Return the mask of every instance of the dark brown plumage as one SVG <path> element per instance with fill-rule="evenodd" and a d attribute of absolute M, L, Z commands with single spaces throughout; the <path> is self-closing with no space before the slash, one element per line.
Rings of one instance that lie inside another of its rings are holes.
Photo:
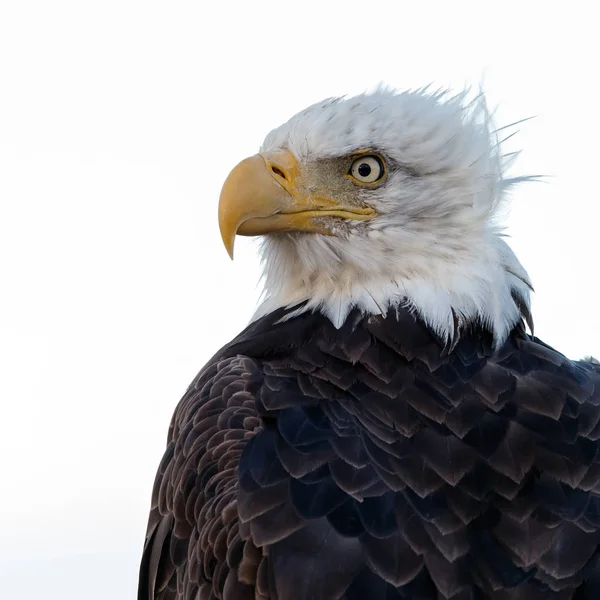
<path fill-rule="evenodd" d="M 177 408 L 170 427 L 167 449 L 158 471 L 140 574 L 139 600 L 342 600 L 442 599 L 471 600 L 600 599 L 598 552 L 600 545 L 600 367 L 569 360 L 517 326 L 503 346 L 494 352 L 489 334 L 480 328 L 464 333 L 451 352 L 408 310 L 391 311 L 386 318 L 352 313 L 339 331 L 320 313 L 305 313 L 280 323 L 284 309 L 256 321 L 212 359 L 199 374 Z"/>

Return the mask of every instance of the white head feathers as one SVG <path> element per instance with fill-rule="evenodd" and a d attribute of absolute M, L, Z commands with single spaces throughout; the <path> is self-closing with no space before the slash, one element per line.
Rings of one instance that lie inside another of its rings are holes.
<path fill-rule="evenodd" d="M 287 148 L 303 163 L 342 156 L 364 148 L 373 148 L 388 160 L 389 174 L 384 186 L 361 190 L 363 203 L 376 209 L 377 217 L 366 223 L 343 224 L 335 236 L 292 232 L 269 234 L 262 239 L 265 296 L 255 318 L 278 308 L 308 301 L 302 310 L 321 310 L 339 328 L 352 308 L 357 307 L 369 314 L 381 314 L 400 304 L 412 307 L 439 336 L 451 341 L 465 325 L 477 321 L 493 331 L 496 342 L 501 342 L 524 313 L 528 313 L 530 284 L 527 274 L 504 240 L 496 217 L 507 186 L 526 178 L 510 179 L 503 177 L 506 165 L 482 95 L 468 103 L 465 93 L 452 97 L 446 92 L 431 93 L 425 90 L 398 93 L 381 88 L 373 93 L 350 98 L 330 99 L 307 108 L 268 135 L 260 149 L 264 152 Z"/>

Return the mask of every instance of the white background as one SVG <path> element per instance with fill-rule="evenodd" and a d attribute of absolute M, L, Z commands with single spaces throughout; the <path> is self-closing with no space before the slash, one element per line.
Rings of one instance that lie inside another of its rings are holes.
<path fill-rule="evenodd" d="M 572 357 L 600 352 L 600 318 L 598 307 L 599 144 L 597 23 L 587 2 L 345 2 L 90 1 L 4 1 L 0 6 L 0 593 L 1 599 L 124 600 L 134 597 L 152 484 L 174 405 L 203 363 L 247 323 L 257 299 L 258 262 L 253 241 L 238 239 L 235 263 L 230 262 L 220 240 L 215 214 L 220 186 L 232 166 L 257 149 L 265 134 L 304 106 L 325 97 L 370 89 L 381 81 L 403 88 L 433 83 L 458 87 L 483 83 L 500 125 L 533 115 L 539 118 L 522 125 L 512 147 L 525 149 L 514 173 L 552 175 L 545 183 L 523 185 L 514 193 L 508 227 L 514 247 L 537 286 L 533 312 L 539 335 Z"/>

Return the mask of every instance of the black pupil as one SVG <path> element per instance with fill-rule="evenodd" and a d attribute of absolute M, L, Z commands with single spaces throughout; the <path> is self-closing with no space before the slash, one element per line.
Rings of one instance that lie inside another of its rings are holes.
<path fill-rule="evenodd" d="M 372 169 L 370 165 L 367 163 L 363 163 L 358 167 L 358 172 L 361 177 L 368 177 L 371 173 Z"/>

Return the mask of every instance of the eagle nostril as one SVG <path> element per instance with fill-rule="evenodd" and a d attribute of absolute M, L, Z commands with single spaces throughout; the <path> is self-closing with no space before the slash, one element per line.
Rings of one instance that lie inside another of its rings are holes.
<path fill-rule="evenodd" d="M 282 170 L 277 167 L 272 165 L 271 168 L 272 172 L 276 175 L 277 175 L 286 180 L 287 180 L 287 178 Z"/>

